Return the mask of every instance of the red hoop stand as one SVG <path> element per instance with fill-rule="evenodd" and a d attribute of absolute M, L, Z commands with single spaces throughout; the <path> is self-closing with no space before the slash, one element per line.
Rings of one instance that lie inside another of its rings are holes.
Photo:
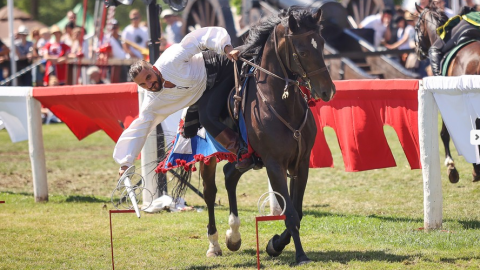
<path fill-rule="evenodd" d="M 274 216 L 263 216 L 255 217 L 256 221 L 256 231 L 257 257 L 257 269 L 260 269 L 260 265 L 259 248 L 259 241 L 258 226 L 258 222 L 263 221 L 269 221 L 284 220 L 286 219 L 285 215 L 278 215 Z"/>
<path fill-rule="evenodd" d="M 112 227 L 112 217 L 111 219 L 112 213 L 135 213 L 135 210 L 109 210 L 110 224 L 110 228 L 111 246 L 112 264 L 112 269 L 114 270 L 114 261 L 113 244 Z"/>

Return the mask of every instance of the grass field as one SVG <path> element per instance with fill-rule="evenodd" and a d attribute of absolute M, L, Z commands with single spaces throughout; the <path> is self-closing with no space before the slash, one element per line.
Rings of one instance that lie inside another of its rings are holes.
<path fill-rule="evenodd" d="M 471 182 L 471 166 L 457 156 L 457 166 L 461 175 L 460 183 L 451 185 L 443 171 L 442 178 L 444 201 L 444 224 L 441 230 L 426 232 L 420 229 L 423 225 L 423 185 L 420 170 L 410 170 L 393 128 L 386 127 L 385 132 L 398 167 L 346 174 L 334 131 L 326 129 L 327 140 L 334 156 L 335 168 L 311 170 L 304 202 L 304 216 L 301 229 L 302 241 L 307 254 L 314 262 L 299 269 L 478 269 L 480 265 L 480 216 L 477 206 L 480 190 L 480 184 Z M 34 203 L 31 173 L 27 142 L 12 144 L 5 130 L 0 130 L 0 201 L 7 201 L 0 205 L 0 269 L 110 269 L 111 265 L 108 210 L 113 208 L 109 196 L 116 184 L 117 166 L 111 158 L 114 143 L 102 132 L 98 132 L 79 142 L 64 124 L 43 127 L 50 195 L 48 203 Z M 115 250 L 115 265 L 118 269 L 256 269 L 255 217 L 257 198 L 268 189 L 265 171 L 250 172 L 241 179 L 238 189 L 239 212 L 241 220 L 242 246 L 239 252 L 230 252 L 222 241 L 228 226 L 228 203 L 220 165 L 218 169 L 217 222 L 224 257 L 206 258 L 205 253 L 208 247 L 206 233 L 207 211 L 173 213 L 143 214 L 140 220 L 132 214 L 113 215 L 113 234 Z M 262 267 L 266 269 L 288 269 L 294 265 L 294 247 L 291 243 L 279 258 L 269 258 L 263 249 L 273 234 L 283 231 L 283 222 L 268 222 L 259 224 Z M 205 203 L 190 190 L 184 197 L 189 205 L 205 210 Z M 193 181 L 194 186 L 202 186 L 196 174 Z"/>

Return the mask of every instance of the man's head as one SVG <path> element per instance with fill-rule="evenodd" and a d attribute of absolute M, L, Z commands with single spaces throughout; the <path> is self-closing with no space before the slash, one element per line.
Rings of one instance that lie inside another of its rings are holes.
<path fill-rule="evenodd" d="M 69 22 L 71 22 L 75 23 L 76 21 L 76 14 L 72 11 L 71 10 L 67 12 L 67 18 Z"/>
<path fill-rule="evenodd" d="M 170 9 L 167 9 L 163 10 L 160 16 L 166 23 L 170 25 L 174 23 L 176 21 L 176 17 L 174 12 Z"/>
<path fill-rule="evenodd" d="M 92 66 L 87 69 L 87 74 L 89 78 L 91 83 L 96 84 L 97 84 L 101 81 L 101 77 L 100 70 L 97 66 Z"/>
<path fill-rule="evenodd" d="M 382 12 L 381 20 L 384 25 L 388 25 L 391 21 L 393 16 L 393 12 L 392 9 L 388 8 L 385 8 Z"/>
<path fill-rule="evenodd" d="M 57 42 L 60 42 L 62 34 L 61 30 L 60 29 L 57 25 L 53 25 L 52 27 L 51 25 L 50 31 L 51 33 L 55 38 Z"/>
<path fill-rule="evenodd" d="M 144 60 L 139 60 L 130 67 L 129 74 L 133 81 L 138 85 L 144 89 L 148 91 L 155 92 L 159 92 L 162 88 L 162 80 L 160 72 L 155 68 L 154 68 L 152 64 Z"/>
<path fill-rule="evenodd" d="M 138 27 L 141 21 L 141 15 L 138 9 L 132 9 L 129 14 L 130 22 L 131 20 L 131 25 L 135 27 L 136 28 Z"/>

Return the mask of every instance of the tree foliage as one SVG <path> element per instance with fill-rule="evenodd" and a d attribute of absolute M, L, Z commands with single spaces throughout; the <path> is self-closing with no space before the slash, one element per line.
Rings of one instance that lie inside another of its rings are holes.
<path fill-rule="evenodd" d="M 32 17 L 46 25 L 50 26 L 65 17 L 67 12 L 75 7 L 79 3 L 83 4 L 83 0 L 64 0 L 60 1 L 56 0 L 14 0 L 14 6 L 32 15 Z M 147 20 L 146 13 L 146 6 L 141 0 L 137 0 L 130 6 L 119 6 L 116 8 L 115 17 L 118 20 L 121 27 L 122 28 L 130 23 L 128 15 L 131 9 L 136 8 L 141 12 L 143 20 Z M 95 3 L 97 0 L 88 0 L 87 10 L 92 16 L 94 15 Z M 0 8 L 1 8 L 7 5 L 7 0 L 0 0 Z M 163 1 L 157 0 L 157 3 L 165 7 Z M 35 6 L 39 8 L 36 11 L 31 9 Z M 98 0 L 100 5 L 104 0 Z M 82 14 L 77 14 L 77 16 L 82 16 Z"/>

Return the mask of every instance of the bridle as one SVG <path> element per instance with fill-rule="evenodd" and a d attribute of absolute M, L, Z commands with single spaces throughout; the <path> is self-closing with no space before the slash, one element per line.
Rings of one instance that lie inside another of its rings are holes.
<path fill-rule="evenodd" d="M 423 37 L 424 39 L 425 31 L 427 30 L 422 31 L 421 26 L 422 23 L 425 24 L 425 20 L 424 15 L 428 9 L 426 7 L 421 13 L 419 16 L 419 18 L 415 26 L 415 30 L 417 35 L 418 42 L 416 39 L 415 41 L 416 49 L 417 47 L 418 51 L 423 57 L 428 58 L 428 54 L 418 45 L 420 44 L 424 44 Z"/>

